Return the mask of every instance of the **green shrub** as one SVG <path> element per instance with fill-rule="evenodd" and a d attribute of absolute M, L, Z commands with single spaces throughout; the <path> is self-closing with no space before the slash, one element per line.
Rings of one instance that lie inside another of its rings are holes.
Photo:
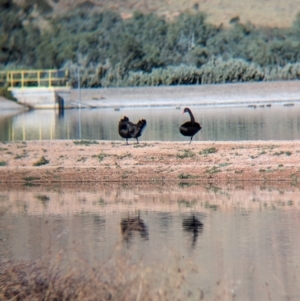
<path fill-rule="evenodd" d="M 7 89 L 7 87 L 0 87 L 0 96 L 4 97 L 5 98 L 10 100 L 17 101 L 17 99 L 13 96 L 12 92 Z"/>

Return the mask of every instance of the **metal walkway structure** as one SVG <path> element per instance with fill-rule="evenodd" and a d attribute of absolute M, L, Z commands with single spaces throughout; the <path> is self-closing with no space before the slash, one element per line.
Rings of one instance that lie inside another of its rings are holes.
<path fill-rule="evenodd" d="M 61 87 L 69 87 L 68 77 L 68 70 L 9 70 L 7 71 L 0 71 L 0 86 L 7 86 L 9 90 L 15 88 L 29 88 L 33 87 L 36 88 L 40 87 L 44 88 Z"/>
<path fill-rule="evenodd" d="M 65 108 L 69 107 L 71 87 L 69 85 L 69 75 L 68 70 L 54 70 L 14 70 L 0 71 L 0 87 L 7 87 L 18 101 L 18 102 L 26 105 L 34 109 L 42 109 Z"/>

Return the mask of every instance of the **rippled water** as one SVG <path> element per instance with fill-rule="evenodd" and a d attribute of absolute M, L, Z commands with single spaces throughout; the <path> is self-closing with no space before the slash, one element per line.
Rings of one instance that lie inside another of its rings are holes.
<path fill-rule="evenodd" d="M 129 108 L 116 111 L 112 109 L 99 109 L 65 110 L 64 115 L 60 116 L 54 110 L 37 110 L 13 116 L 0 117 L 0 140 L 29 140 L 52 139 L 85 139 L 108 140 L 122 140 L 117 131 L 118 121 L 125 115 L 135 122 L 142 118 L 147 119 L 147 127 L 140 140 L 183 141 L 188 139 L 180 134 L 178 129 L 181 124 L 189 119 L 187 114 L 182 114 L 183 108 L 177 109 L 173 107 L 146 107 L 144 108 Z M 196 119 L 202 125 L 202 130 L 195 136 L 193 140 L 214 141 L 265 140 L 287 140 L 300 139 L 300 105 L 286 106 L 277 104 L 270 107 L 259 107 L 255 109 L 247 107 L 217 107 L 213 108 L 199 107 L 191 107 Z"/>
<path fill-rule="evenodd" d="M 178 185 L 161 183 L 156 185 L 134 185 L 102 184 L 67 186 L 7 187 L 2 185 L 0 191 L 0 208 L 1 212 L 0 227 L 0 253 L 2 259 L 11 259 L 35 260 L 43 258 L 46 254 L 54 256 L 60 252 L 66 254 L 71 264 L 84 259 L 92 264 L 104 262 L 118 250 L 124 250 L 146 266 L 157 266 L 164 278 L 164 267 L 176 264 L 184 269 L 191 265 L 195 271 L 187 275 L 186 284 L 193 292 L 202 290 L 207 300 L 215 300 L 224 290 L 232 295 L 232 299 L 241 300 L 300 300 L 300 238 L 299 234 L 300 216 L 299 187 L 291 186 L 248 186 L 244 184 L 237 186 L 189 185 L 182 183 Z"/>

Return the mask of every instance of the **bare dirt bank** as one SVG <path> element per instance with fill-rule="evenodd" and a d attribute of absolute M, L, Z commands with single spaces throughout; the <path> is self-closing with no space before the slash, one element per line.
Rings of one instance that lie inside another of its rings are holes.
<path fill-rule="evenodd" d="M 188 181 L 205 182 L 225 182 L 244 181 L 255 182 L 282 181 L 297 184 L 300 174 L 300 141 L 255 141 L 233 142 L 194 142 L 190 145 L 186 142 L 141 142 L 137 145 L 132 141 L 128 146 L 125 142 L 115 141 L 88 141 L 57 140 L 53 141 L 32 141 L 0 143 L 0 183 L 22 183 L 28 185 L 34 185 L 34 183 L 67 182 L 114 182 L 171 181 L 184 182 Z"/>

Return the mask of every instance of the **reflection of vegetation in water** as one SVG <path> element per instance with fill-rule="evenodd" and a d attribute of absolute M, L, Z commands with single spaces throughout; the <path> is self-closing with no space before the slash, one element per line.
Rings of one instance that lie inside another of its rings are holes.
<path fill-rule="evenodd" d="M 194 207 L 196 203 L 196 200 L 190 200 L 192 201 L 188 200 L 183 199 L 179 200 L 178 199 L 178 204 L 181 205 L 182 205 L 188 208 Z"/>
<path fill-rule="evenodd" d="M 100 198 L 98 201 L 98 204 L 101 206 L 105 206 L 106 204 L 105 200 L 101 197 Z"/>
<path fill-rule="evenodd" d="M 211 209 L 215 211 L 218 209 L 218 205 L 214 204 L 210 204 L 207 200 L 207 202 L 205 202 L 204 207 L 208 209 Z"/>
<path fill-rule="evenodd" d="M 49 201 L 51 199 L 46 195 L 39 195 L 41 194 L 34 196 L 39 200 L 44 203 Z"/>
<path fill-rule="evenodd" d="M 46 195 L 40 194 L 35 196 L 36 198 L 37 199 L 42 203 L 45 208 L 50 200 L 50 197 Z"/>
<path fill-rule="evenodd" d="M 40 178 L 38 177 L 33 177 L 29 176 L 31 177 L 24 177 L 23 180 L 27 182 L 35 181 L 36 180 L 40 180 Z"/>
<path fill-rule="evenodd" d="M 172 253 L 169 255 L 174 257 L 172 264 L 163 266 L 159 263 L 152 265 L 132 257 L 122 250 L 123 254 L 116 248 L 114 252 L 105 260 L 105 264 L 95 264 L 91 265 L 86 259 L 78 258 L 72 261 L 67 256 L 69 255 L 61 253 L 46 259 L 33 261 L 10 261 L 0 262 L 0 291 L 4 295 L 6 300 L 13 300 L 17 296 L 17 300 L 89 300 L 93 301 L 100 300 L 116 300 L 114 301 L 139 300 L 149 301 L 152 300 L 192 300 L 201 300 L 206 294 L 201 290 L 193 292 L 186 288 L 186 275 L 196 275 L 195 262 L 193 265 L 185 263 L 184 266 L 179 259 L 181 256 L 176 256 Z"/>
<path fill-rule="evenodd" d="M 193 186 L 199 186 L 200 184 L 201 183 L 193 182 L 182 182 L 178 183 L 178 186 L 181 188 L 187 188 Z"/>

